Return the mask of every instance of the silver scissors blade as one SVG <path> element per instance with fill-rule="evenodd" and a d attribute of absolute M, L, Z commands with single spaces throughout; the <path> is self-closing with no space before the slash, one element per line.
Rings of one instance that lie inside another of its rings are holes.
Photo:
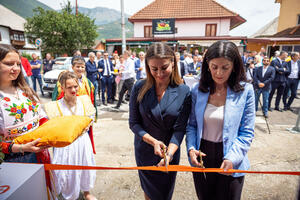
<path fill-rule="evenodd" d="M 200 149 L 199 148 L 199 152 L 200 162 L 201 168 L 205 169 L 203 168 L 205 168 L 202 156 L 202 153 Z M 203 172 L 204 176 L 205 180 L 206 179 L 206 175 L 205 172 Z"/>

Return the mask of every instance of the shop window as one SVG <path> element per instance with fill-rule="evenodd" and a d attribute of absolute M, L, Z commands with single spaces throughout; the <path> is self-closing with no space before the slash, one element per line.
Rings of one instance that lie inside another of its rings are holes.
<path fill-rule="evenodd" d="M 297 25 L 300 25 L 300 14 L 298 14 L 298 21 Z"/>
<path fill-rule="evenodd" d="M 207 37 L 212 36 L 216 36 L 217 24 L 206 24 L 206 27 L 205 36 L 209 36 Z"/>
<path fill-rule="evenodd" d="M 282 46 L 282 51 L 285 51 L 289 53 L 292 52 L 292 46 Z"/>
<path fill-rule="evenodd" d="M 152 37 L 152 26 L 144 26 L 144 37 L 147 38 Z"/>

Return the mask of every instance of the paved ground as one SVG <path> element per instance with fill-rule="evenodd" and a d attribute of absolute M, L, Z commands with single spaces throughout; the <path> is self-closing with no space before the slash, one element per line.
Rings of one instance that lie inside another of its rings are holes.
<path fill-rule="evenodd" d="M 272 134 L 268 133 L 266 123 L 259 110 L 257 114 L 255 132 L 255 137 L 248 155 L 251 163 L 251 170 L 278 170 L 276 171 L 295 170 L 300 171 L 300 134 L 291 133 L 286 129 L 294 126 L 297 118 L 297 114 L 300 106 L 300 99 L 295 99 L 293 107 L 297 111 L 293 112 L 289 111 L 281 112 L 276 111 L 270 112 L 268 122 Z M 121 107 L 122 112 L 116 112 L 111 108 L 115 105 L 101 106 L 98 108 L 100 120 L 94 125 L 96 146 L 96 161 L 98 166 L 112 166 L 116 167 L 123 166 L 135 166 L 133 142 L 133 135 L 128 126 L 128 104 Z M 274 175 L 246 175 L 242 197 L 243 200 L 253 199 L 258 200 L 273 199 L 275 200 L 296 199 L 296 191 L 298 187 L 299 177 L 294 176 Z M 143 199 L 143 194 L 136 171 L 97 171 L 97 178 L 95 186 L 92 192 L 100 199 L 106 200 L 123 199 Z M 178 173 L 173 198 L 175 200 L 188 199 L 196 199 L 196 196 L 191 173 Z M 185 142 L 183 142 L 181 152 L 181 165 L 188 165 Z M 49 101 L 49 98 L 41 98 L 45 101 Z"/>

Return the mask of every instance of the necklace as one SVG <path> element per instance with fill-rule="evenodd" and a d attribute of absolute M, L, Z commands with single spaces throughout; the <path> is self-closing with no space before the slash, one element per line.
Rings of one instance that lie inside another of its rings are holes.
<path fill-rule="evenodd" d="M 72 114 L 72 115 L 76 115 L 77 109 L 77 102 L 76 100 L 75 107 L 74 113 L 68 103 L 64 100 L 66 99 L 63 99 L 64 102 L 68 109 Z"/>

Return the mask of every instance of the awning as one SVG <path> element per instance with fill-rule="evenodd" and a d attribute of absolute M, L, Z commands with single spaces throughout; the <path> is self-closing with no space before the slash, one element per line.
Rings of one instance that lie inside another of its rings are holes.
<path fill-rule="evenodd" d="M 192 45 L 190 44 L 202 46 L 207 46 L 207 47 L 212 45 L 215 42 L 219 40 L 180 40 L 178 41 L 179 45 Z M 241 40 L 229 40 L 234 43 L 236 44 L 234 45 L 240 46 L 240 44 Z"/>

